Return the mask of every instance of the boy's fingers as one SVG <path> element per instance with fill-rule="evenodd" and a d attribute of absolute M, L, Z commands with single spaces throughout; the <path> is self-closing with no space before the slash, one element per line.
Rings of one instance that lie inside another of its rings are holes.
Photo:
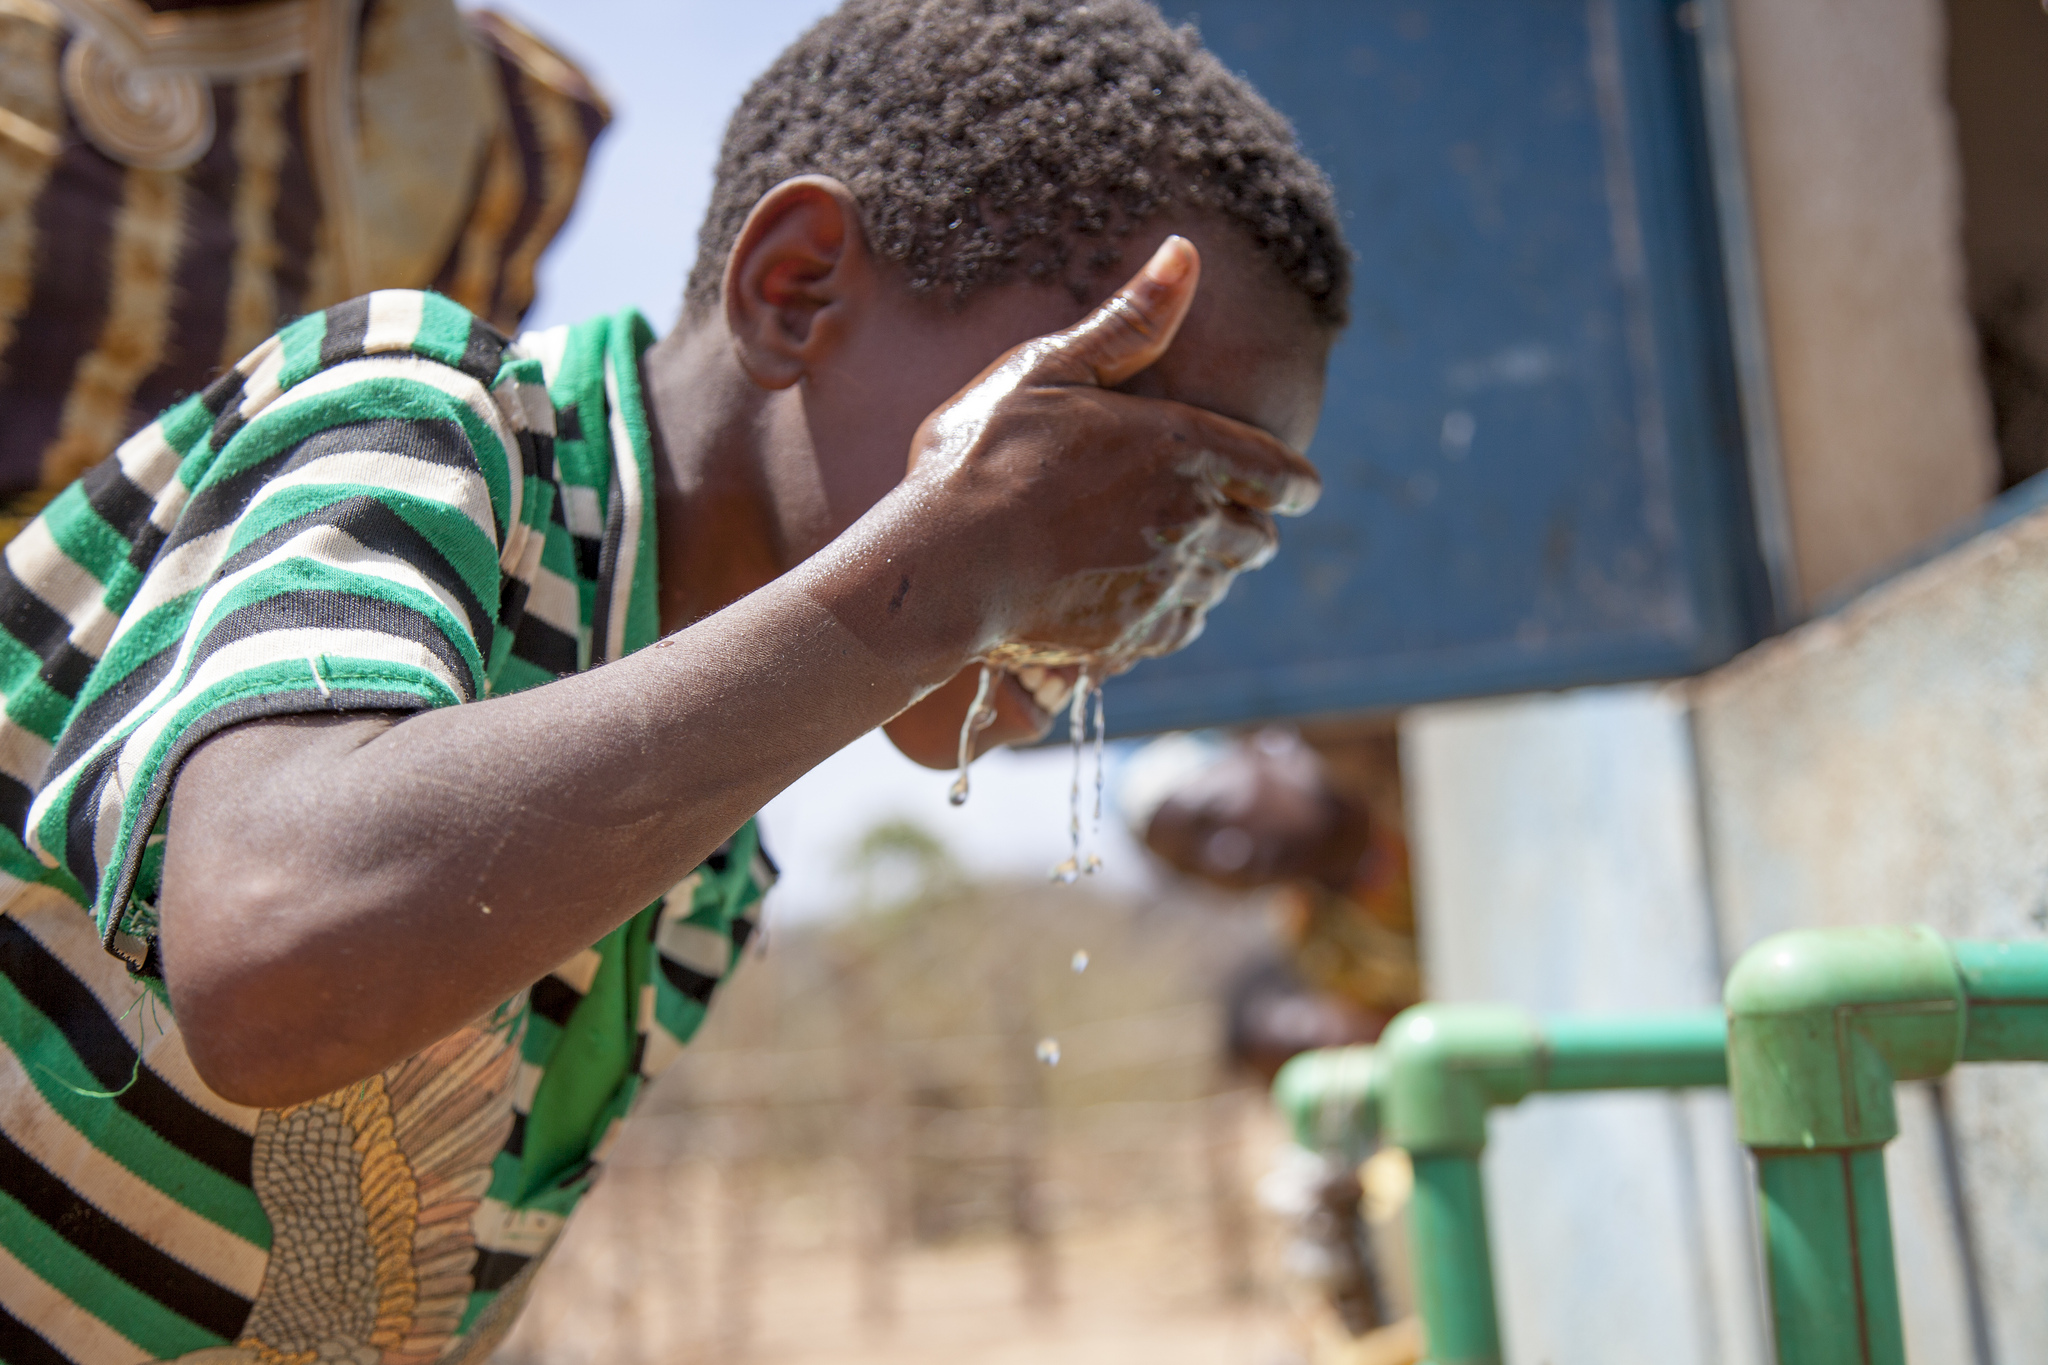
<path fill-rule="evenodd" d="M 1150 366 L 1168 349 L 1191 304 L 1200 275 L 1200 255 L 1186 238 L 1170 235 L 1141 270 L 1122 289 L 1076 325 L 1054 336 L 1036 367 L 1046 379 L 1113 387 Z"/>
<path fill-rule="evenodd" d="M 1271 516 L 1233 503 L 1221 508 L 1197 530 L 1193 538 L 1202 559 L 1232 574 L 1259 568 L 1269 561 L 1278 548 L 1279 534 Z"/>
<path fill-rule="evenodd" d="M 1227 500 L 1249 508 L 1285 516 L 1299 516 L 1310 510 L 1320 498 L 1322 481 L 1314 465 L 1279 439 L 1252 425 L 1191 405 L 1135 398 L 1129 401 L 1161 403 L 1176 410 L 1180 438 L 1192 453 L 1177 466 L 1182 473 L 1201 479 Z"/>

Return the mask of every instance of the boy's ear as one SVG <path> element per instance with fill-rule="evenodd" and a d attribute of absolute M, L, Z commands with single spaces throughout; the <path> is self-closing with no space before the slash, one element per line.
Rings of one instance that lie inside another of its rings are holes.
<path fill-rule="evenodd" d="M 855 198 L 840 181 L 826 176 L 804 175 L 780 182 L 755 204 L 728 254 L 723 283 L 724 316 L 741 366 L 756 383 L 767 389 L 787 388 L 845 339 L 852 314 L 865 303 L 874 277 Z"/>

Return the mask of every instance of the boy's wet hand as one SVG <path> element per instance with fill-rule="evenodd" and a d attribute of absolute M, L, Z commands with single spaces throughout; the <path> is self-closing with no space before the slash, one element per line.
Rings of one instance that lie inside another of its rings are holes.
<path fill-rule="evenodd" d="M 1265 563 L 1278 544 L 1272 515 L 1299 515 L 1315 504 L 1321 480 L 1305 458 L 1263 430 L 1191 405 L 1113 391 L 1166 353 L 1194 297 L 1200 266 L 1192 244 L 1172 236 L 1127 286 L 1073 327 L 1014 348 L 923 424 L 914 443 L 910 473 L 897 495 L 910 503 L 922 552 L 912 556 L 929 588 L 961 594 L 973 617 L 971 651 L 1013 667 L 1095 659 L 1113 669 L 1187 644 L 1237 572 Z"/>
<path fill-rule="evenodd" d="M 991 694 L 994 719 L 972 737 L 975 758 L 999 747 L 1032 742 L 1044 737 L 1067 706 L 1078 670 L 1024 667 L 1016 673 L 1000 672 Z M 882 727 L 900 752 L 923 766 L 948 771 L 956 766 L 962 724 L 977 693 L 981 666 L 973 663 Z"/>

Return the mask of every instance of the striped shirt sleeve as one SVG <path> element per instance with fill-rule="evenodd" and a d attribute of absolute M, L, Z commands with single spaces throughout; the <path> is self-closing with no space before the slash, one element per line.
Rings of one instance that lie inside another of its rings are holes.
<path fill-rule="evenodd" d="M 201 397 L 211 426 L 178 465 L 179 506 L 117 617 L 101 630 L 99 659 L 82 683 L 25 824 L 29 849 L 83 887 L 109 949 L 153 976 L 154 900 L 166 798 L 183 757 L 222 728 L 256 718 L 317 711 L 415 711 L 470 701 L 484 695 L 504 584 L 530 558 L 536 443 L 553 430 L 536 365 L 502 362 L 503 340 L 444 298 L 390 290 L 329 309 L 287 329 Z"/>

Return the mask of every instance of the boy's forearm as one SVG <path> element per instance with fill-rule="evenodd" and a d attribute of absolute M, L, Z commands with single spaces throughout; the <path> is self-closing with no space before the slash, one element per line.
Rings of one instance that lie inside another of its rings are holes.
<path fill-rule="evenodd" d="M 1271 433 L 1188 405 L 1114 391 L 1164 354 L 1189 307 L 1199 270 L 1192 246 L 1174 237 L 1115 298 L 1070 329 L 1014 348 L 918 428 L 905 480 L 830 545 L 775 582 L 675 637 L 593 672 L 510 697 L 391 720 L 264 722 L 218 736 L 188 758 L 174 788 L 161 903 L 165 976 L 195 1065 L 228 1098 L 273 1106 L 311 1097 L 409 1056 L 568 958 L 667 889 L 787 782 L 989 652 L 1015 640 L 1071 658 L 1169 648 L 1198 621 L 1200 604 L 1169 598 L 1192 546 L 1216 583 L 1264 557 L 1275 537 L 1269 514 L 1306 511 L 1319 484 L 1312 466 Z"/>
<path fill-rule="evenodd" d="M 403 719 L 310 717 L 258 723 L 218 735 L 189 758 L 174 790 L 161 905 L 166 979 L 196 1065 L 227 1098 L 272 1106 L 303 1100 L 372 1073 L 444 1035 L 587 946 L 669 888 L 789 781 L 895 713 L 959 666 L 925 612 L 888 607 L 888 579 L 827 555 L 714 617 L 610 666 L 520 694 Z M 875 624 L 856 633 L 846 616 Z"/>

